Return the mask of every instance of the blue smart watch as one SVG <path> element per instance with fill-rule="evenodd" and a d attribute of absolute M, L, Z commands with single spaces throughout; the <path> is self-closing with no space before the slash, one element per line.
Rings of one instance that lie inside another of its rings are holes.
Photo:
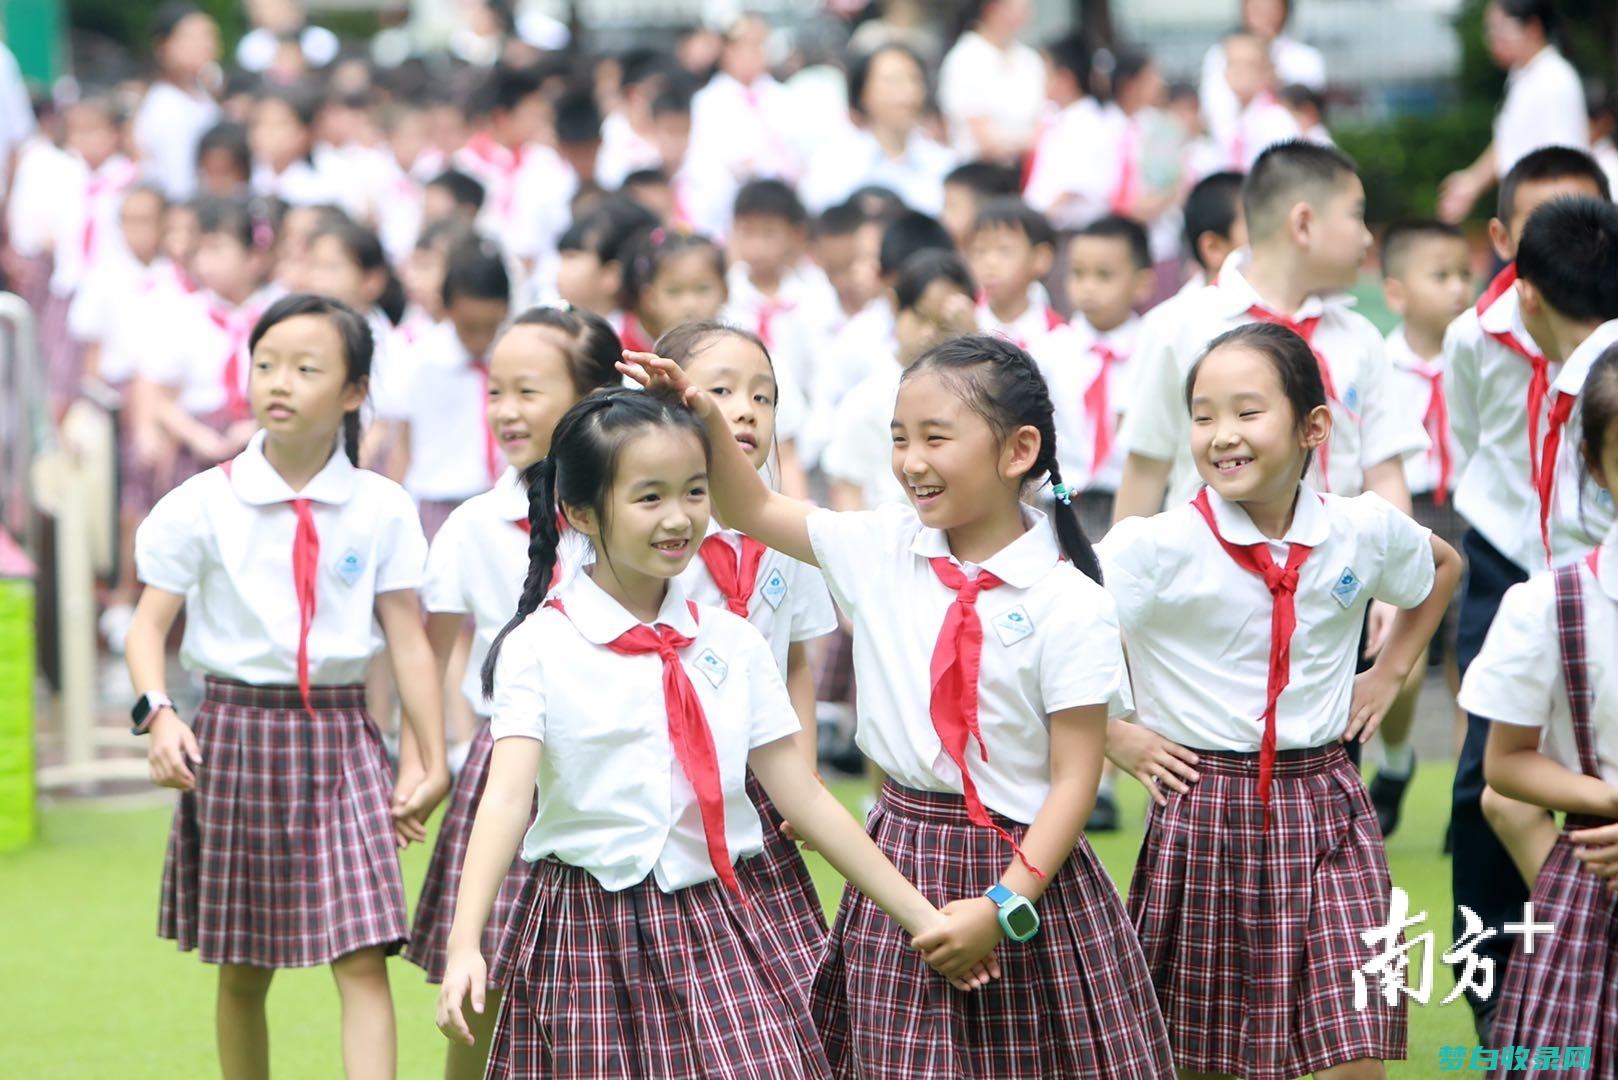
<path fill-rule="evenodd" d="M 1037 934 L 1040 924 L 1039 916 L 1032 902 L 999 882 L 987 889 L 984 895 L 998 906 L 998 920 L 1003 931 L 1008 938 L 1019 943 L 1027 941 Z"/>

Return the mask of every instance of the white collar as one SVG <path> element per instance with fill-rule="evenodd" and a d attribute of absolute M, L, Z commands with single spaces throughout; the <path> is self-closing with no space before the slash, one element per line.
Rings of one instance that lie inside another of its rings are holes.
<path fill-rule="evenodd" d="M 1479 326 L 1485 333 L 1492 334 L 1508 333 L 1536 353 L 1540 352 L 1537 344 L 1528 333 L 1521 317 L 1520 298 L 1514 281 L 1512 287 L 1504 289 L 1495 299 L 1478 313 Z"/>
<path fill-rule="evenodd" d="M 1425 373 L 1442 363 L 1442 356 L 1430 361 L 1425 360 L 1416 354 L 1409 342 L 1404 323 L 1400 323 L 1386 338 L 1386 351 L 1389 361 L 1393 366 L 1402 370 Z"/>
<path fill-rule="evenodd" d="M 606 645 L 643 623 L 597 585 L 587 571 L 573 573 L 553 595 L 560 599 L 565 614 L 585 639 L 596 645 Z M 666 592 L 655 622 L 669 626 L 684 637 L 695 638 L 699 625 L 688 604 L 686 592 L 677 580 L 672 578 L 667 581 Z"/>
<path fill-rule="evenodd" d="M 1076 341 L 1080 348 L 1088 348 L 1094 344 L 1102 344 L 1121 354 L 1127 354 L 1132 351 L 1140 324 L 1140 316 L 1131 313 L 1126 320 L 1110 330 L 1104 332 L 1096 330 L 1081 313 L 1075 312 L 1067 325 L 1074 331 Z"/>
<path fill-rule="evenodd" d="M 260 506 L 286 502 L 298 498 L 336 505 L 343 504 L 351 498 L 355 490 L 357 470 L 340 447 L 335 444 L 326 464 L 299 492 L 294 492 L 266 458 L 262 449 L 267 434 L 261 430 L 253 435 L 247 446 L 233 461 L 229 475 L 230 487 L 242 501 L 250 505 Z"/>
<path fill-rule="evenodd" d="M 1603 352 L 1618 339 L 1618 320 L 1609 320 L 1596 328 L 1567 358 L 1553 385 L 1557 391 L 1571 395 L 1578 395 L 1582 390 L 1590 369 Z"/>
<path fill-rule="evenodd" d="M 1514 82 L 1520 78 L 1527 77 L 1534 69 L 1554 61 L 1552 59 L 1560 56 L 1559 52 L 1553 44 L 1547 43 L 1526 62 L 1509 73 L 1508 79 Z"/>
<path fill-rule="evenodd" d="M 1222 266 L 1213 286 L 1228 303 L 1233 313 L 1245 313 L 1255 304 L 1269 308 L 1247 279 L 1244 273 L 1251 263 L 1252 253 L 1250 247 L 1234 250 Z M 1328 294 L 1309 294 L 1296 311 L 1282 314 L 1297 322 L 1323 315 L 1330 309 L 1352 307 L 1355 299 L 1350 295 L 1341 291 Z"/>
<path fill-rule="evenodd" d="M 490 490 L 490 498 L 499 517 L 503 520 L 514 522 L 529 519 L 529 499 L 527 489 L 516 469 L 508 465 Z"/>
<path fill-rule="evenodd" d="M 1212 487 L 1207 487 L 1208 500 L 1221 536 L 1229 543 L 1240 546 L 1277 542 L 1317 547 L 1329 537 L 1330 527 L 1321 496 L 1307 483 L 1300 483 L 1292 522 L 1283 537 L 1276 541 L 1260 532 L 1244 508 L 1224 500 Z"/>
<path fill-rule="evenodd" d="M 1046 515 L 1036 508 L 1022 504 L 1021 509 L 1025 530 L 1019 537 L 980 564 L 980 568 L 1015 588 L 1026 589 L 1034 587 L 1063 557 L 1052 529 L 1046 525 Z M 923 558 L 947 557 L 958 567 L 961 561 L 949 550 L 947 535 L 942 530 L 921 526 L 911 544 L 911 552 Z"/>

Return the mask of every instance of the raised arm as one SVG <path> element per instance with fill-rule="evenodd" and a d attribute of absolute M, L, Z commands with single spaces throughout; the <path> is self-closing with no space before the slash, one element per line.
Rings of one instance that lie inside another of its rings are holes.
<path fill-rule="evenodd" d="M 709 479 L 715 512 L 719 520 L 770 547 L 804 563 L 818 566 L 809 538 L 807 520 L 813 505 L 769 489 L 732 435 L 723 415 L 709 394 L 691 385 L 677 363 L 651 354 L 626 350 L 618 369 L 647 389 L 664 390 L 676 394 L 705 423 L 712 448 Z"/>

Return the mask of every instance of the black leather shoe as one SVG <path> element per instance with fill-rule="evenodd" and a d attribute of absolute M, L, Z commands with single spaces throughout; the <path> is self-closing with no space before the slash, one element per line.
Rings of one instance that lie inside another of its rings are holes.
<path fill-rule="evenodd" d="M 1384 838 L 1389 837 L 1396 831 L 1400 818 L 1403 798 L 1414 774 L 1415 762 L 1413 758 L 1410 775 L 1402 778 L 1389 777 L 1379 770 L 1370 783 L 1368 793 L 1376 813 L 1380 829 Z"/>

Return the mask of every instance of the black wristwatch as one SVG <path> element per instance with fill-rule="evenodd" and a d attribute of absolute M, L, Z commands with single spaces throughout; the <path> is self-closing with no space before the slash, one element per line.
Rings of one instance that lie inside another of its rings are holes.
<path fill-rule="evenodd" d="M 132 734 L 143 735 L 148 733 L 150 722 L 158 711 L 164 708 L 175 710 L 174 702 L 165 695 L 153 692 L 148 692 L 140 697 L 131 710 L 132 726 Z"/>

